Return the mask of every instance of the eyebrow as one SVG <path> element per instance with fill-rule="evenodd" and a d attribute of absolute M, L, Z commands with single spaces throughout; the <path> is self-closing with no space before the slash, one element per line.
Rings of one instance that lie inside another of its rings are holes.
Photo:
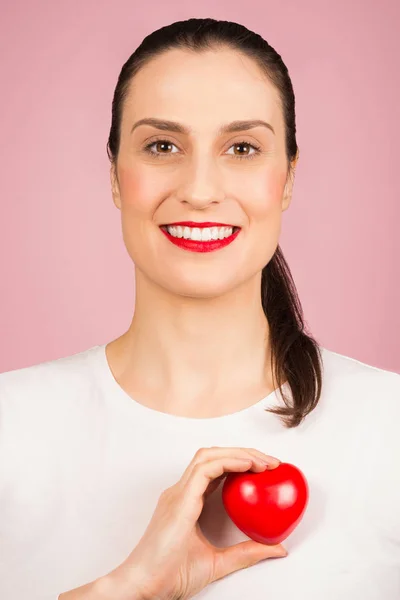
<path fill-rule="evenodd" d="M 150 125 L 160 130 L 167 131 L 189 135 L 193 131 L 177 122 L 154 118 L 143 118 L 135 123 L 132 127 L 131 133 L 138 127 L 141 125 Z M 257 119 L 258 120 L 237 120 L 225 125 L 221 126 L 218 132 L 218 135 L 222 135 L 226 133 L 230 133 L 242 131 L 254 128 L 259 126 L 263 126 L 271 130 L 275 136 L 275 132 L 271 124 L 265 121 Z"/>

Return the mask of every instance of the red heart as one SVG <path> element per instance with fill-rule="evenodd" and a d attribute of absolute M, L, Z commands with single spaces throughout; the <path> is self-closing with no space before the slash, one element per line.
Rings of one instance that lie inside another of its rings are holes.
<path fill-rule="evenodd" d="M 226 512 L 238 528 L 249 537 L 255 541 L 269 545 L 279 544 L 286 539 L 299 523 L 303 516 L 308 503 L 309 490 L 306 478 L 300 470 L 292 464 L 283 462 L 278 467 L 257 473 L 249 471 L 238 473 L 229 473 L 224 482 L 222 492 L 222 499 Z"/>

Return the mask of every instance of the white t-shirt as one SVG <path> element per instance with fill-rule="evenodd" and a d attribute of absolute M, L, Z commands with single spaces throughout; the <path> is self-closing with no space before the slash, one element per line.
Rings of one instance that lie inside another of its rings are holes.
<path fill-rule="evenodd" d="M 0 374 L 0 599 L 5 600 L 56 600 L 61 593 L 99 578 L 123 562 L 142 537 L 162 491 L 177 482 L 198 448 L 210 446 L 253 447 L 299 467 L 308 479 L 310 495 L 307 511 L 297 528 L 283 543 L 290 554 L 285 558 L 265 561 L 236 572 L 207 586 L 195 598 L 210 600 L 384 600 L 400 600 L 400 375 L 322 348 L 324 368 L 322 396 L 317 407 L 298 428 L 286 429 L 277 416 L 263 410 L 283 402 L 277 391 L 248 408 L 226 416 L 200 419 L 174 416 L 145 407 L 122 390 L 108 366 L 104 344 L 67 357 Z M 208 538 L 218 546 L 227 546 L 248 539 L 228 518 L 221 503 L 221 486 L 208 499 L 199 522 Z"/>

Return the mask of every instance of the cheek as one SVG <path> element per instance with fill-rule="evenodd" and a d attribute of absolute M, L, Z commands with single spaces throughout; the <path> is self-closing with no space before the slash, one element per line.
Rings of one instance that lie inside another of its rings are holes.
<path fill-rule="evenodd" d="M 281 204 L 283 196 L 286 179 L 286 173 L 267 172 L 266 174 L 252 180 L 251 186 L 248 186 L 245 192 L 246 204 L 248 208 L 248 214 L 249 218 L 259 221 L 269 218 L 276 213 L 281 213 Z"/>
<path fill-rule="evenodd" d="M 119 170 L 119 177 L 121 200 L 123 210 L 130 213 L 134 213 L 138 216 L 142 214 L 147 216 L 152 209 L 154 202 L 154 198 L 158 198 L 157 191 L 157 186 L 155 182 L 156 178 L 152 177 L 145 173 L 141 169 L 129 168 L 121 166 Z"/>

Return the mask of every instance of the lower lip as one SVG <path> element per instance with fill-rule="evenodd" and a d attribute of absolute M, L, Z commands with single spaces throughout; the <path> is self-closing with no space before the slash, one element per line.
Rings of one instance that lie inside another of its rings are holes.
<path fill-rule="evenodd" d="M 162 228 L 160 228 L 169 241 L 181 248 L 189 251 L 202 253 L 207 252 L 218 250 L 232 243 L 240 232 L 240 229 L 236 230 L 232 235 L 221 240 L 197 241 L 189 239 L 173 237 L 167 231 Z"/>

